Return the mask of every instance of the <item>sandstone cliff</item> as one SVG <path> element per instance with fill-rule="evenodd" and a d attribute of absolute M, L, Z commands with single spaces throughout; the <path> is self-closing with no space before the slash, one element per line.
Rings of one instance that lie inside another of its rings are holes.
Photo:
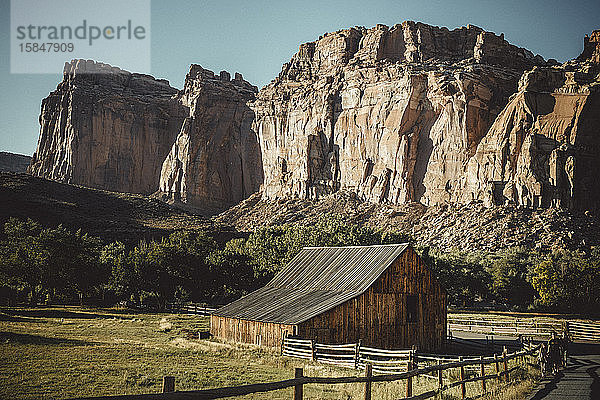
<path fill-rule="evenodd" d="M 218 77 L 211 71 L 204 69 L 198 65 L 192 65 L 185 81 L 185 85 L 179 99 L 189 112 L 173 145 L 162 166 L 160 177 L 160 190 L 174 200 L 183 202 L 207 211 L 222 210 L 239 202 L 258 190 L 263 180 L 261 154 L 256 135 L 251 129 L 254 114 L 246 103 L 254 98 L 258 88 L 245 81 L 237 72 L 233 80 L 225 70 Z"/>
<path fill-rule="evenodd" d="M 379 25 L 371 29 L 355 28 L 324 35 L 315 42 L 303 44 L 275 81 L 261 90 L 253 107 L 256 113 L 254 128 L 260 138 L 265 178 L 263 199 L 291 198 L 312 199 L 343 189 L 357 193 L 360 199 L 380 203 L 401 204 L 415 201 L 427 205 L 484 201 L 488 204 L 510 203 L 534 207 L 556 206 L 583 209 L 598 209 L 600 189 L 590 172 L 599 166 L 593 155 L 598 153 L 597 117 L 600 113 L 597 70 L 592 64 L 598 56 L 598 34 L 586 39 L 582 62 L 559 66 L 505 41 L 503 37 L 473 26 L 452 30 L 411 22 L 391 27 Z"/>
<path fill-rule="evenodd" d="M 585 210 L 597 210 L 600 202 L 600 185 L 596 175 L 600 168 L 600 137 L 598 129 L 600 122 L 600 69 L 594 66 L 582 66 L 572 62 L 560 67 L 536 68 L 527 72 L 521 78 L 518 91 L 495 121 L 467 165 L 462 196 L 483 200 L 489 205 L 499 205 L 509 202 L 530 207 L 556 207 Z"/>
<path fill-rule="evenodd" d="M 418 23 L 406 22 L 391 28 L 381 25 L 371 29 L 356 28 L 325 35 L 315 42 L 303 45 L 274 82 L 261 90 L 253 107 L 256 113 L 255 128 L 260 137 L 265 177 L 264 197 L 270 199 L 284 197 L 315 198 L 342 188 L 357 192 L 362 200 L 399 204 L 414 201 L 429 205 L 452 200 L 452 195 L 464 173 L 467 162 L 475 153 L 479 143 L 516 88 L 523 70 L 545 62 L 538 56 L 509 44 L 501 37 L 472 26 L 451 31 Z"/>
<path fill-rule="evenodd" d="M 343 190 L 357 194 L 358 200 L 396 205 L 417 202 L 427 205 L 479 202 L 489 205 L 509 204 L 518 206 L 600 210 L 600 182 L 593 175 L 598 170 L 600 97 L 598 92 L 600 61 L 600 30 L 585 38 L 583 54 L 563 66 L 508 43 L 503 37 L 471 25 L 453 30 L 408 21 L 390 28 L 382 24 L 370 29 L 359 27 L 326 34 L 314 42 L 303 44 L 277 77 L 259 92 L 237 73 L 233 81 L 226 71 L 218 75 L 193 64 L 181 92 L 159 80 L 91 62 L 77 61 L 66 65 L 63 82 L 42 104 L 40 140 L 29 171 L 39 176 L 111 190 L 148 193 L 160 190 L 163 197 L 210 211 L 225 209 L 261 189 L 263 199 L 314 199 Z"/>
<path fill-rule="evenodd" d="M 600 64 L 600 30 L 594 30 L 590 36 L 586 35 L 584 38 L 584 49 L 580 56 L 577 59 L 578 61 L 595 63 L 596 64 Z"/>
<path fill-rule="evenodd" d="M 161 166 L 173 143 L 185 115 L 185 109 L 173 96 L 177 94 L 177 89 L 171 87 L 167 81 L 155 79 L 147 75 L 133 74 L 105 64 L 82 60 L 75 60 L 65 65 L 63 79 L 55 91 L 43 100 L 40 118 L 40 134 L 37 148 L 28 171 L 34 175 L 64 182 L 117 191 L 148 194 L 157 190 Z"/>

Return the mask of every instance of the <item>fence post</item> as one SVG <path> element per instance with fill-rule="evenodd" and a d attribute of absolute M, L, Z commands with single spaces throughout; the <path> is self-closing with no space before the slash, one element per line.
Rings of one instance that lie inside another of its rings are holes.
<path fill-rule="evenodd" d="M 485 394 L 486 392 L 485 370 L 484 358 L 482 355 L 480 358 L 481 365 L 480 366 L 480 371 L 482 379 L 482 393 Z"/>
<path fill-rule="evenodd" d="M 438 383 L 440 390 L 443 386 L 443 370 L 440 368 L 438 371 Z M 438 360 L 438 366 L 442 364 L 442 360 Z"/>
<path fill-rule="evenodd" d="M 299 383 L 294 386 L 294 391 L 293 400 L 302 400 L 303 398 L 303 383 Z M 296 379 L 301 378 L 299 379 L 303 378 L 303 369 L 301 368 L 295 368 L 295 377 Z"/>
<path fill-rule="evenodd" d="M 371 390 L 372 384 L 371 380 L 367 380 L 365 383 L 365 387 L 364 398 L 366 400 L 371 400 Z M 372 366 L 370 363 L 366 363 L 365 368 L 365 375 L 368 379 L 372 377 Z"/>
<path fill-rule="evenodd" d="M 412 346 L 413 358 L 413 369 L 418 369 L 418 357 L 417 352 L 418 350 L 416 345 L 414 345 Z"/>
<path fill-rule="evenodd" d="M 175 390 L 175 377 L 173 376 L 164 376 L 163 378 L 162 389 L 162 393 L 167 393 L 174 392 Z"/>
<path fill-rule="evenodd" d="M 360 355 L 361 339 L 359 339 L 355 347 L 355 369 L 359 369 Z"/>
<path fill-rule="evenodd" d="M 507 355 L 507 351 L 506 346 L 504 346 L 503 351 L 503 365 L 505 377 L 506 382 L 509 382 L 508 365 Z"/>
<path fill-rule="evenodd" d="M 284 330 L 282 335 L 281 344 L 280 355 L 283 355 L 285 345 L 285 341 L 287 336 L 287 330 Z"/>
<path fill-rule="evenodd" d="M 311 341 L 311 347 L 312 361 L 315 361 L 316 359 L 316 350 L 315 341 L 313 338 Z"/>
<path fill-rule="evenodd" d="M 412 397 L 412 377 L 408 376 L 406 383 L 406 397 Z M 409 354 L 409 358 L 407 366 L 407 372 L 412 370 L 413 368 L 413 352 L 412 350 Z"/>
<path fill-rule="evenodd" d="M 499 364 L 498 355 L 496 354 L 494 354 L 495 368 L 495 370 L 498 382 L 500 382 L 501 378 L 499 368 Z"/>
<path fill-rule="evenodd" d="M 461 398 L 464 399 L 466 398 L 466 383 L 464 382 L 465 378 L 465 371 L 464 366 L 461 365 L 460 368 L 461 391 Z M 463 357 L 459 357 L 459 362 L 461 362 L 464 360 Z"/>

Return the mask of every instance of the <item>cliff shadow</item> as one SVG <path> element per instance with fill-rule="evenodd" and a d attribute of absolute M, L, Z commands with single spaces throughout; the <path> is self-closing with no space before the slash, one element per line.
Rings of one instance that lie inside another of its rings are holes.
<path fill-rule="evenodd" d="M 577 152 L 574 169 L 573 205 L 576 210 L 588 210 L 596 213 L 600 212 L 600 181 L 597 176 L 600 166 L 600 136 L 598 131 L 600 124 L 600 96 L 597 95 L 588 97 L 579 116 L 577 124 L 576 136 L 574 142 Z"/>
<path fill-rule="evenodd" d="M 162 237 L 177 229 L 193 229 L 212 226 L 212 223 L 202 216 L 173 207 L 159 200 L 140 195 L 112 192 L 61 183 L 25 174 L 14 174 L 0 173 L 0 202 L 12 206 L 0 208 L 0 220 L 2 224 L 12 217 L 24 220 L 30 218 L 45 227 L 55 227 L 62 223 L 66 228 L 74 231 L 78 229 L 107 241 L 119 240 L 128 245 L 135 245 L 141 239 L 150 240 Z"/>
<path fill-rule="evenodd" d="M 248 104 L 244 104 L 244 116 L 241 128 L 241 135 L 244 137 L 242 150 L 247 149 L 244 153 L 239 156 L 240 162 L 242 189 L 241 198 L 229 206 L 235 205 L 251 196 L 259 190 L 264 181 L 264 174 L 262 152 L 258 136 L 258 132 L 252 128 L 256 119 L 255 111 L 250 108 Z"/>
<path fill-rule="evenodd" d="M 414 166 L 412 182 L 413 192 L 413 197 L 412 201 L 416 202 L 420 202 L 426 191 L 424 183 L 424 179 L 427 172 L 429 161 L 433 152 L 433 141 L 431 137 L 431 131 L 434 124 L 438 117 L 433 110 L 431 102 L 427 99 L 423 99 L 421 102 L 422 111 L 415 124 L 415 128 L 419 131 L 414 135 L 417 139 L 417 154 Z"/>

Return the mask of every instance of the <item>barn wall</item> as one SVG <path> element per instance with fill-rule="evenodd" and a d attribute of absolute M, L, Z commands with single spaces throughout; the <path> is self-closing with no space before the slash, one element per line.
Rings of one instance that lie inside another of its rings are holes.
<path fill-rule="evenodd" d="M 424 263 L 412 248 L 408 248 L 366 292 L 354 299 L 334 308 L 299 325 L 298 332 L 299 336 L 316 340 L 321 343 L 353 343 L 361 339 L 364 345 L 385 348 L 408 348 L 416 344 L 419 349 L 432 351 L 442 348 L 446 335 L 446 294 Z M 418 295 L 418 317 L 416 322 L 407 322 L 406 297 L 414 294 Z"/>
<path fill-rule="evenodd" d="M 212 315 L 210 318 L 210 331 L 213 336 L 226 340 L 244 343 L 255 344 L 270 347 L 276 347 L 281 345 L 281 340 L 285 330 L 289 336 L 293 334 L 294 326 L 282 324 L 244 320 L 243 319 L 229 318 Z"/>

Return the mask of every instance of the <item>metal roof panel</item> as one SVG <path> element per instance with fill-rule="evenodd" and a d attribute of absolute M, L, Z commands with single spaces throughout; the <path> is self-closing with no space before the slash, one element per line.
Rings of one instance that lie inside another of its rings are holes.
<path fill-rule="evenodd" d="M 213 315 L 259 321 L 292 324 L 298 324 L 333 308 L 365 292 L 409 245 L 405 244 L 362 246 L 336 247 L 308 247 L 301 250 L 266 286 L 215 311 Z"/>

